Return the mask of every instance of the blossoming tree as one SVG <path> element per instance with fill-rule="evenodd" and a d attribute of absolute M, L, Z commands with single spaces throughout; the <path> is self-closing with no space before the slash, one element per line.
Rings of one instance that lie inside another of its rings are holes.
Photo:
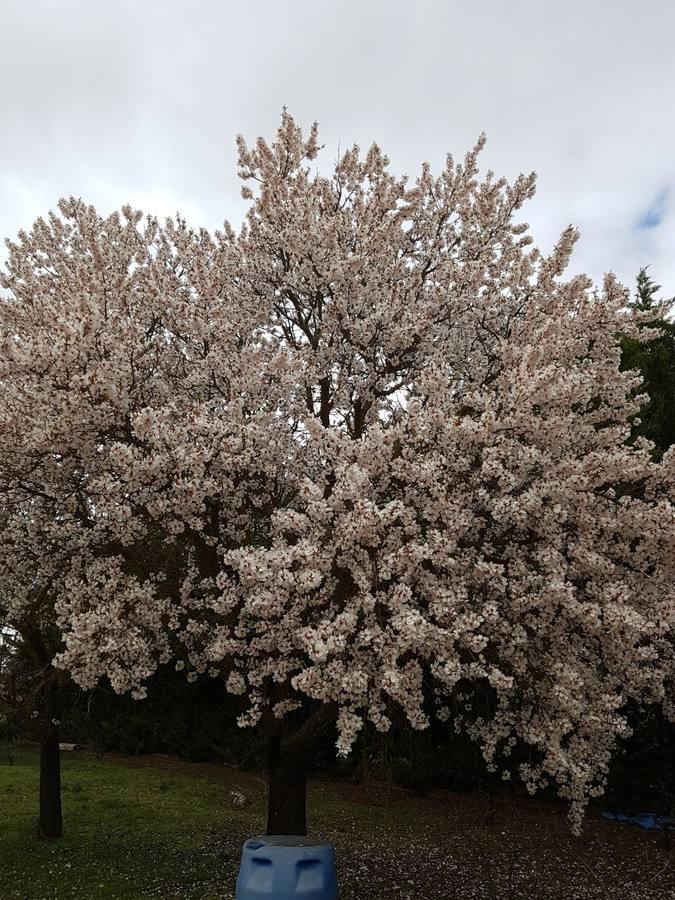
<path fill-rule="evenodd" d="M 635 373 L 620 372 L 617 334 L 636 330 L 640 314 L 626 309 L 627 293 L 610 275 L 598 291 L 585 276 L 562 279 L 577 233 L 568 228 L 549 257 L 538 253 L 516 213 L 534 191 L 534 177 L 478 179 L 477 161 L 484 139 L 457 165 L 450 156 L 438 177 L 425 164 L 413 185 L 390 174 L 387 159 L 375 145 L 363 157 L 355 146 L 323 177 L 309 169 L 319 150 L 316 127 L 307 138 L 285 112 L 274 143 L 239 141 L 240 172 L 251 207 L 241 233 L 193 231 L 181 220 L 162 225 L 129 209 L 105 219 L 74 199 L 11 245 L 1 315 L 0 465 L 13 506 L 40 510 L 52 546 L 68 546 L 68 561 L 54 572 L 55 607 L 65 640 L 58 662 L 87 687 L 106 674 L 117 689 L 139 691 L 160 661 L 220 677 L 244 702 L 241 725 L 261 724 L 268 736 L 270 773 L 268 832 L 305 833 L 305 780 L 316 745 L 336 728 L 338 752 L 347 754 L 366 719 L 385 731 L 397 706 L 415 729 L 460 707 L 455 723 L 471 732 L 489 762 L 505 766 L 517 741 L 531 745 L 533 760 L 518 773 L 532 791 L 552 781 L 570 802 L 576 827 L 588 798 L 600 791 L 614 745 L 628 730 L 624 710 L 629 702 L 660 703 L 673 716 L 675 589 L 674 453 L 654 464 L 646 440 L 627 441 L 641 402 Z M 492 697 L 491 714 L 476 714 L 471 693 L 478 688 Z"/>

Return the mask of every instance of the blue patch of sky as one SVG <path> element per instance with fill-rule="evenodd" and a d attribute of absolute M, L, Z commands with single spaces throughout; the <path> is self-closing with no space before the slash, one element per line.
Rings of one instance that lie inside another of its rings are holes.
<path fill-rule="evenodd" d="M 668 197 L 668 188 L 664 188 L 656 196 L 645 212 L 639 219 L 636 227 L 640 230 L 646 230 L 654 228 L 658 226 L 663 218 Z"/>

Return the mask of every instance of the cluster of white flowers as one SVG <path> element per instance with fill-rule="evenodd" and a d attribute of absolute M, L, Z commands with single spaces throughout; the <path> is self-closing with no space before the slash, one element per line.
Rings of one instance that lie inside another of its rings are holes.
<path fill-rule="evenodd" d="M 344 152 L 329 178 L 309 173 L 318 149 L 316 129 L 307 140 L 286 113 L 274 144 L 239 142 L 241 176 L 257 185 L 242 232 L 193 230 L 181 219 L 160 222 L 128 208 L 105 218 L 73 198 L 10 244 L 0 309 L 0 592 L 8 621 L 21 619 L 42 585 L 65 644 L 57 662 L 87 687 L 106 674 L 117 690 L 141 691 L 158 664 L 171 660 L 193 680 L 199 672 L 222 673 L 227 690 L 249 699 L 241 725 L 283 717 L 309 700 L 336 708 L 339 752 L 348 752 L 366 719 L 385 731 L 394 705 L 419 729 L 460 702 L 459 684 L 478 681 L 496 695 L 494 716 L 480 719 L 466 701 L 463 715 L 489 761 L 524 739 L 537 751 L 521 777 L 534 789 L 553 779 L 578 813 L 601 784 L 613 746 L 627 729 L 621 711 L 628 702 L 660 702 L 673 711 L 675 595 L 675 451 L 652 463 L 648 441 L 626 442 L 640 403 L 636 373 L 621 372 L 616 333 L 637 333 L 638 314 L 626 312 L 626 291 L 609 275 L 597 292 L 585 276 L 562 280 L 577 234 L 568 228 L 549 257 L 542 257 L 515 216 L 534 190 L 533 175 L 512 183 L 477 178 L 481 140 L 459 165 L 451 157 L 437 178 L 426 165 L 414 185 L 391 175 L 381 150 Z"/>

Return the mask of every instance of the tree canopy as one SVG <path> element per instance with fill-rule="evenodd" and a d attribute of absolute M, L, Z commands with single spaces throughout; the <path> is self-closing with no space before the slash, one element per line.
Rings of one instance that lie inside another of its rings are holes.
<path fill-rule="evenodd" d="M 450 700 L 464 708 L 456 723 L 477 738 L 488 761 L 506 761 L 517 741 L 533 747 L 532 761 L 519 770 L 530 790 L 553 781 L 571 802 L 576 825 L 586 800 L 600 790 L 615 742 L 628 731 L 624 710 L 630 702 L 658 702 L 672 715 L 675 529 L 672 450 L 656 463 L 646 438 L 627 439 L 642 402 L 639 375 L 622 367 L 618 332 L 636 340 L 651 312 L 629 307 L 627 291 L 609 274 L 598 292 L 586 276 L 562 277 L 578 234 L 568 227 L 549 256 L 541 255 L 517 213 L 534 192 L 535 177 L 477 177 L 482 138 L 458 165 L 450 155 L 438 177 L 424 164 L 415 182 L 393 176 L 379 147 L 348 149 L 327 176 L 311 171 L 319 149 L 316 125 L 307 138 L 286 112 L 273 143 L 238 141 L 243 194 L 252 202 L 241 232 L 194 230 L 181 219 L 160 221 L 128 207 L 106 218 L 73 197 L 10 243 L 0 314 L 0 476 L 3 510 L 1 577 L 16 615 L 37 583 L 47 585 L 65 644 L 57 662 L 87 687 L 106 674 L 117 690 L 137 692 L 161 662 L 223 678 L 226 688 L 247 701 L 240 724 L 262 723 L 290 754 L 324 722 L 336 722 L 338 752 L 347 753 L 366 719 L 384 731 L 396 705 L 416 729 L 448 714 Z M 478 714 L 472 701 L 475 688 L 490 691 L 491 711 Z"/>

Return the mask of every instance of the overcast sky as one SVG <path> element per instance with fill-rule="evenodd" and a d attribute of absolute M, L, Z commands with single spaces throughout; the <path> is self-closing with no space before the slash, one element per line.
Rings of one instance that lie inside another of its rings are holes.
<path fill-rule="evenodd" d="M 675 3 L 670 0 L 469 0 L 332 0 L 258 0 L 254 3 L 207 0 L 168 2 L 109 0 L 1 0 L 0 69 L 2 92 L 0 127 L 0 237 L 11 236 L 53 207 L 60 195 L 78 195 L 106 213 L 128 201 L 160 216 L 181 211 L 191 223 L 217 228 L 225 217 L 238 226 L 245 208 L 236 176 L 235 134 L 274 136 L 283 104 L 306 127 L 317 118 L 324 149 L 317 166 L 329 168 L 340 145 L 378 143 L 391 158 L 393 171 L 414 176 L 424 158 L 438 171 L 448 151 L 461 158 L 483 129 L 489 138 L 481 166 L 512 178 L 521 170 L 538 172 L 538 194 L 523 213 L 543 251 L 569 222 L 583 232 L 570 272 L 586 271 L 597 280 L 610 268 L 632 287 L 638 267 L 646 264 L 667 295 L 675 295 Z"/>

